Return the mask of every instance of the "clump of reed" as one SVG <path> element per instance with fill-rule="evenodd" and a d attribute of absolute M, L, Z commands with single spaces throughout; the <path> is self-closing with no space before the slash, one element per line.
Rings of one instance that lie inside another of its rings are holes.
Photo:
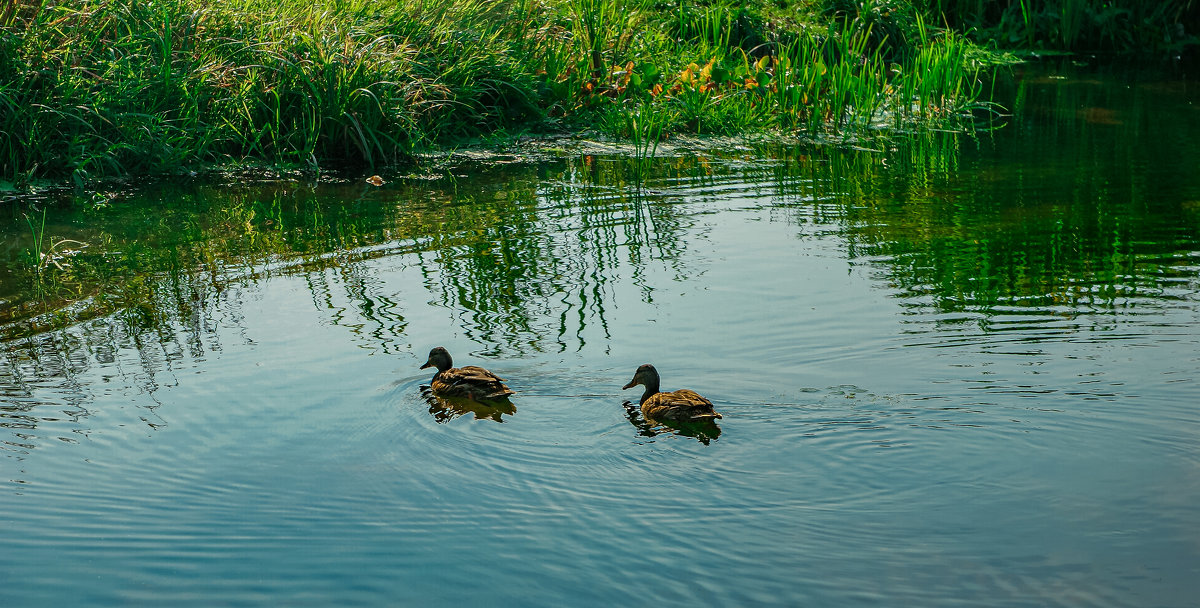
<path fill-rule="evenodd" d="M 862 11 L 828 12 L 825 24 L 814 25 L 803 16 L 764 16 L 771 5 L 731 1 L 654 3 L 649 0 L 400 0 L 386 4 L 361 0 L 230 0 L 218 3 L 184 0 L 154 2 L 69 0 L 57 3 L 10 3 L 0 10 L 0 180 L 23 182 L 40 177 L 73 178 L 78 185 L 101 176 L 166 173 L 209 163 L 263 162 L 309 168 L 341 164 L 376 166 L 400 162 L 429 147 L 524 130 L 591 129 L 633 140 L 641 155 L 652 155 L 659 140 L 679 132 L 728 134 L 767 129 L 822 135 L 860 128 L 884 110 L 898 121 L 942 120 L 969 109 L 975 101 L 977 68 L 961 36 L 928 28 L 900 44 L 880 32 L 881 22 Z"/>
<path fill-rule="evenodd" d="M 0 110 L 0 175 L 12 179 L 22 174 L 71 175 L 80 180 L 102 175 L 156 173 L 200 162 L 235 162 L 252 159 L 288 164 L 355 162 L 373 165 L 397 161 L 425 143 L 448 137 L 478 135 L 537 115 L 535 77 L 509 55 L 508 39 L 526 24 L 511 20 L 514 12 L 493 2 L 411 0 L 385 4 L 356 0 L 303 3 L 291 1 L 235 0 L 219 3 L 179 0 L 149 3 L 118 0 L 100 3 L 77 1 L 27 7 L 0 22 Z"/>
<path fill-rule="evenodd" d="M 951 122 L 978 106 L 981 93 L 979 49 L 958 34 L 925 26 L 918 12 L 912 14 L 917 23 L 907 43 L 894 48 L 874 30 L 877 23 L 856 13 L 837 13 L 835 19 L 823 27 L 806 26 L 772 34 L 763 18 L 749 14 L 743 3 L 715 3 L 700 10 L 681 6 L 671 20 L 663 22 L 657 49 L 646 36 L 639 41 L 648 46 L 638 56 L 667 57 L 667 61 L 620 61 L 628 51 L 617 46 L 608 54 L 619 61 L 609 69 L 584 76 L 575 72 L 558 76 L 561 81 L 575 76 L 575 85 L 589 94 L 579 102 L 582 110 L 627 116 L 635 112 L 645 116 L 647 106 L 657 109 L 663 134 L 678 132 L 728 134 L 767 129 L 812 135 L 855 133 L 886 114 L 896 123 Z M 599 120 L 613 135 L 638 138 L 629 120 Z M 619 13 L 624 20 L 638 19 L 636 10 L 630 8 Z"/>

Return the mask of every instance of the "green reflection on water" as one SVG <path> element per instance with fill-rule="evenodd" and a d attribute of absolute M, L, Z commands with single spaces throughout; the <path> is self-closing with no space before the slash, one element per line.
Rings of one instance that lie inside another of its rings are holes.
<path fill-rule="evenodd" d="M 1021 112 L 1004 129 L 974 137 L 921 133 L 911 143 L 872 144 L 874 150 L 727 150 L 658 160 L 635 169 L 625 159 L 583 156 L 553 162 L 461 168 L 456 178 L 381 187 L 336 183 L 174 184 L 109 195 L 107 207 L 55 206 L 44 200 L 49 236 L 87 241 L 89 247 L 52 270 L 39 294 L 24 255 L 32 240 L 21 207 L 3 222 L 8 270 L 0 279 L 0 458 L 13 495 L 15 558 L 31 570 L 61 573 L 54 588 L 105 580 L 107 596 L 208 597 L 207 582 L 228 578 L 235 594 L 293 587 L 334 571 L 317 593 L 340 597 L 358 574 L 399 584 L 447 571 L 452 586 L 471 578 L 521 604 L 534 577 L 563 597 L 578 597 L 577 576 L 569 568 L 546 577 L 540 566 L 552 554 L 606 565 L 654 563 L 682 556 L 702 570 L 714 554 L 739 546 L 728 567 L 761 582 L 762 595 L 734 596 L 748 586 L 727 586 L 728 605 L 767 602 L 827 586 L 824 596 L 852 597 L 862 581 L 877 581 L 879 548 L 927 546 L 898 557 L 914 584 L 890 592 L 921 606 L 943 596 L 1005 597 L 972 574 L 960 582 L 951 577 L 963 555 L 1021 598 L 1058 598 L 1064 583 L 1122 600 L 1160 592 L 1191 574 L 1171 567 L 1195 553 L 1182 545 L 1193 512 L 1199 183 L 1190 87 L 1114 80 L 1103 73 L 1069 80 L 1034 76 L 1015 83 Z M 431 377 L 417 369 L 434 336 L 463 349 L 463 363 L 491 355 L 520 392 L 511 411 L 419 401 L 417 386 Z M 628 366 L 661 358 L 676 385 L 693 387 L 721 402 L 722 427 L 670 429 L 618 410 Z M 533 557 L 534 569 L 459 568 L 481 550 Z M 1120 590 L 1101 584 L 1129 565 L 1133 575 Z M 716 540 L 694 536 L 693 504 Z M 1062 330 L 1045 349 L 1010 348 Z M 848 285 L 806 285 L 804 276 L 835 282 L 847 266 Z M 143 595 L 117 595 L 129 583 L 152 582 Z M 438 592 L 445 580 L 434 576 L 414 594 Z M 601 586 L 607 594 L 624 588 L 617 577 Z M 473 521 L 502 534 L 482 539 Z M 1112 532 L 1138 528 L 1115 547 Z M 928 595 L 956 583 L 966 592 Z M 376 599 L 391 588 L 363 586 Z M 817 585 L 794 576 L 796 563 Z"/>
<path fill-rule="evenodd" d="M 1170 300 L 1194 294 L 1200 221 L 1200 182 L 1195 171 L 1196 87 L 1185 82 L 1151 80 L 1127 84 L 1104 72 L 1063 78 L 1052 69 L 1010 83 L 1018 117 L 999 131 L 974 138 L 942 133 L 923 133 L 914 140 L 877 154 L 830 153 L 827 164 L 815 164 L 807 157 L 791 158 L 775 173 L 782 197 L 795 201 L 800 222 L 832 224 L 846 240 L 848 256 L 874 267 L 901 297 L 914 296 L 943 310 L 993 312 L 1004 306 L 1111 309 L 1140 296 Z"/>
<path fill-rule="evenodd" d="M 1017 77 L 996 97 L 1013 99 L 1017 116 L 999 130 L 974 136 L 925 131 L 904 142 L 878 142 L 859 150 L 779 149 L 717 152 L 653 160 L 584 156 L 552 162 L 462 168 L 459 178 L 387 184 L 283 182 L 159 185 L 66 204 L 43 203 L 49 238 L 83 241 L 89 245 L 38 276 L 30 263 L 33 240 L 25 217 L 39 211 L 14 204 L 4 226 L 8 272 L 0 280 L 2 339 L 11 340 L 110 314 L 133 331 L 159 331 L 203 317 L 203 308 L 230 286 L 279 273 L 304 273 L 317 304 L 334 311 L 332 292 L 337 288 L 373 326 L 352 329 L 387 352 L 407 326 L 392 294 L 374 292 L 367 260 L 411 253 L 438 305 L 457 311 L 466 336 L 492 354 L 582 348 L 591 334 L 607 339 L 614 280 L 636 284 L 644 301 L 653 302 L 656 288 L 644 278 L 650 261 L 672 269 L 675 281 L 696 280 L 688 266 L 698 217 L 720 207 L 722 184 L 743 185 L 762 194 L 763 206 L 790 211 L 801 237 L 834 235 L 853 264 L 866 264 L 899 297 L 942 310 L 990 313 L 1004 306 L 1112 309 L 1136 297 L 1179 298 L 1194 290 L 1200 192 L 1194 170 L 1194 86 L 1185 81 L 1149 80 L 1125 84 L 1104 71 L 1060 78 L 1054 68 Z M 340 278 L 336 287 L 322 271 L 333 269 Z"/>

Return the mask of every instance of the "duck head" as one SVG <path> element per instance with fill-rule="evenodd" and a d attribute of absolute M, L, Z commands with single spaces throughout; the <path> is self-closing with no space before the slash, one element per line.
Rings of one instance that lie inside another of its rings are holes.
<path fill-rule="evenodd" d="M 622 390 L 628 389 L 640 384 L 645 386 L 648 394 L 652 394 L 658 392 L 660 380 L 659 375 L 655 367 L 650 364 L 644 364 L 638 367 L 632 380 L 624 386 Z"/>
<path fill-rule="evenodd" d="M 431 367 L 435 367 L 441 372 L 451 368 L 453 366 L 451 356 L 445 348 L 440 346 L 432 349 L 429 354 L 427 362 L 418 369 L 425 369 Z"/>

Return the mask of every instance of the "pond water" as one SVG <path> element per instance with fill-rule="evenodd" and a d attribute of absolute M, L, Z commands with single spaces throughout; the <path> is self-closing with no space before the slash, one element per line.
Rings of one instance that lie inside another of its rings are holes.
<path fill-rule="evenodd" d="M 184 182 L 83 195 L 71 205 L 16 206 L 3 221 L 9 268 L 0 282 L 0 545 L 0 599 L 4 605 L 420 605 L 1193 606 L 1200 593 L 1200 125 L 1200 91 L 1183 68 L 1135 71 L 1079 66 L 1019 68 L 996 98 L 1014 111 L 1002 129 L 973 136 L 935 133 L 871 149 L 788 148 L 676 153 L 648 163 L 586 153 L 467 166 L 435 179 L 394 179 L 379 189 L 356 180 Z M 482 365 L 503 376 L 517 393 L 510 412 L 445 408 L 422 397 L 426 353 L 441 344 L 462 364 Z M 724 416 L 716 428 L 680 429 L 649 425 L 622 406 L 639 391 L 620 389 L 646 361 L 657 365 L 666 389 L 689 387 L 709 397 Z M 28 252 L 37 233 L 51 255 L 35 275 Z"/>

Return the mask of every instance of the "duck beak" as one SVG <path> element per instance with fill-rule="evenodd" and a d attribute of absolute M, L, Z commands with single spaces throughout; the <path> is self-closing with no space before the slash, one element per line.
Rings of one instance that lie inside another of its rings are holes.
<path fill-rule="evenodd" d="M 433 365 L 432 361 L 427 360 L 427 362 L 418 369 L 425 369 L 429 367 L 434 366 Z"/>
<path fill-rule="evenodd" d="M 637 382 L 635 378 L 634 380 L 633 379 L 629 383 L 622 387 L 622 391 L 633 387 L 637 385 Z"/>

